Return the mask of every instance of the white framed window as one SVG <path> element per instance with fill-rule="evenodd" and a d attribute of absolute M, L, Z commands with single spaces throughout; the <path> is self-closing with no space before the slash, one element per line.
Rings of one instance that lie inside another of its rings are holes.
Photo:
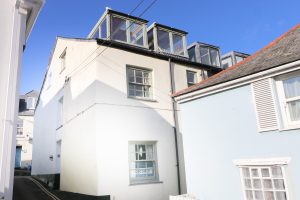
<path fill-rule="evenodd" d="M 206 46 L 201 46 L 200 49 L 200 57 L 201 63 L 208 65 L 210 65 L 220 67 L 220 61 L 219 54 L 219 50 L 215 48 Z"/>
<path fill-rule="evenodd" d="M 67 50 L 66 52 L 67 48 L 66 47 L 62 53 L 59 58 L 60 58 L 61 66 L 61 73 L 66 67 L 66 56 Z"/>
<path fill-rule="evenodd" d="M 129 142 L 129 155 L 130 159 L 129 163 L 129 167 L 130 183 L 132 184 L 157 182 L 159 180 L 158 177 L 156 149 L 156 142 L 142 141 L 140 142 Z"/>
<path fill-rule="evenodd" d="M 189 87 L 197 83 L 197 72 L 187 70 L 187 83 L 188 87 Z"/>
<path fill-rule="evenodd" d="M 294 72 L 286 74 L 276 77 L 276 83 L 279 100 L 282 116 L 283 121 L 285 128 L 300 128 L 300 71 L 296 71 L 298 72 Z"/>
<path fill-rule="evenodd" d="M 17 136 L 22 136 L 23 134 L 23 120 L 18 118 L 17 121 Z"/>
<path fill-rule="evenodd" d="M 26 105 L 27 109 L 32 110 L 36 109 L 35 108 L 36 102 L 36 98 L 32 97 L 28 97 L 26 101 Z"/>
<path fill-rule="evenodd" d="M 151 70 L 138 68 L 133 67 L 129 66 L 128 68 L 127 66 L 127 72 L 128 92 L 128 96 L 131 97 L 143 98 L 148 99 L 152 99 L 152 73 L 151 75 L 152 71 Z"/>
<path fill-rule="evenodd" d="M 286 166 L 290 160 L 290 158 L 278 158 L 276 159 L 270 159 L 266 160 L 262 159 L 254 160 L 243 160 L 235 161 L 235 164 L 239 166 L 240 171 L 241 179 L 244 195 L 245 200 L 289 200 L 289 197 L 285 172 Z"/>

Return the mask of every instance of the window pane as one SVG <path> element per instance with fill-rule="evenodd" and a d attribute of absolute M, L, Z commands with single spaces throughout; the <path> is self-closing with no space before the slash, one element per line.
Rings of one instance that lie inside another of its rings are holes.
<path fill-rule="evenodd" d="M 246 190 L 246 199 L 249 200 L 253 200 L 253 195 L 252 191 L 248 190 Z"/>
<path fill-rule="evenodd" d="M 291 78 L 283 81 L 284 89 L 286 98 L 290 98 L 300 96 L 300 76 L 292 78 Z"/>
<path fill-rule="evenodd" d="M 130 68 L 129 68 L 127 72 L 128 74 L 128 78 L 129 82 L 135 83 L 133 82 L 135 82 L 134 75 L 134 70 Z"/>
<path fill-rule="evenodd" d="M 300 119 L 300 100 L 296 100 L 298 101 L 293 101 L 286 103 L 288 104 L 289 114 L 290 112 L 290 117 L 291 121 L 299 121 Z"/>
<path fill-rule="evenodd" d="M 263 200 L 263 195 L 262 191 L 254 191 L 254 195 L 256 200 Z"/>
<path fill-rule="evenodd" d="M 264 179 L 263 181 L 263 185 L 265 189 L 272 189 L 272 183 L 271 179 Z"/>
<path fill-rule="evenodd" d="M 170 43 L 169 32 L 168 32 L 161 30 L 158 29 L 157 31 L 158 39 L 158 45 L 161 51 L 162 51 L 166 52 L 171 53 L 170 47 Z"/>
<path fill-rule="evenodd" d="M 114 40 L 118 40 L 126 42 L 127 41 L 126 32 L 126 20 L 120 18 L 115 16 L 112 16 L 112 39 Z"/>
<path fill-rule="evenodd" d="M 210 49 L 211 63 L 211 65 L 216 66 L 220 67 L 218 66 L 220 66 L 219 55 L 219 54 L 218 50 L 211 48 Z"/>
<path fill-rule="evenodd" d="M 265 195 L 265 200 L 275 200 L 274 193 L 275 192 L 268 191 L 264 193 Z"/>
<path fill-rule="evenodd" d="M 184 55 L 183 41 L 183 37 L 179 35 L 175 34 L 173 34 L 173 48 L 174 54 L 180 55 Z"/>
<path fill-rule="evenodd" d="M 258 169 L 251 169 L 251 173 L 252 177 L 258 177 L 259 176 Z"/>
<path fill-rule="evenodd" d="M 242 168 L 243 176 L 246 177 L 250 177 L 250 175 L 249 168 Z"/>
<path fill-rule="evenodd" d="M 261 168 L 262 177 L 270 177 L 269 169 L 267 168 L 263 168 L 262 170 Z"/>
<path fill-rule="evenodd" d="M 251 180 L 249 179 L 244 179 L 244 184 L 246 188 L 247 189 L 251 189 L 252 187 Z"/>
<path fill-rule="evenodd" d="M 276 192 L 276 199 L 279 200 L 286 200 L 287 198 L 286 197 L 286 193 L 284 192 Z"/>
<path fill-rule="evenodd" d="M 143 46 L 144 45 L 143 38 L 143 25 L 142 25 L 135 23 L 131 22 L 130 25 L 130 29 L 129 27 L 130 33 L 130 43 L 133 44 L 139 45 Z"/>
<path fill-rule="evenodd" d="M 281 167 L 275 166 L 271 168 L 272 172 L 272 176 L 275 178 L 279 178 L 283 177 Z"/>
<path fill-rule="evenodd" d="M 107 20 L 106 19 L 104 20 L 103 21 L 100 26 L 101 26 L 101 31 L 100 38 L 107 38 Z"/>
<path fill-rule="evenodd" d="M 259 189 L 262 188 L 261 181 L 260 179 L 253 179 L 253 186 L 255 189 Z"/>
<path fill-rule="evenodd" d="M 281 190 L 285 189 L 284 180 L 282 179 L 274 179 L 274 185 L 275 189 L 283 189 Z"/>
<path fill-rule="evenodd" d="M 188 71 L 187 74 L 187 78 L 188 86 L 194 85 L 197 81 L 197 79 L 196 74 L 197 76 L 196 72 L 194 72 Z"/>
<path fill-rule="evenodd" d="M 240 62 L 244 60 L 244 58 L 239 56 L 234 57 L 236 58 L 236 63 Z"/>
<path fill-rule="evenodd" d="M 96 29 L 98 30 L 94 33 L 93 38 L 99 38 L 99 28 Z"/>
<path fill-rule="evenodd" d="M 228 57 L 222 60 L 222 65 L 223 69 L 225 69 L 233 65 L 231 56 L 229 57 Z"/>
<path fill-rule="evenodd" d="M 193 47 L 188 50 L 189 58 L 191 61 L 196 62 L 195 48 L 196 47 Z"/>
<path fill-rule="evenodd" d="M 209 54 L 209 49 L 206 47 L 200 47 L 200 53 L 201 59 L 201 63 L 208 65 L 210 65 Z"/>

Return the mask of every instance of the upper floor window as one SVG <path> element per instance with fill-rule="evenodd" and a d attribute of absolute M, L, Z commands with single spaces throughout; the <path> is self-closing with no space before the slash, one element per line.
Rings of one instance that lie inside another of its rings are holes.
<path fill-rule="evenodd" d="M 205 46 L 201 46 L 200 49 L 200 55 L 201 63 L 208 65 L 216 66 L 220 67 L 220 60 L 219 53 L 218 49 L 213 48 L 211 47 Z"/>
<path fill-rule="evenodd" d="M 32 97 L 28 97 L 26 101 L 27 109 L 34 110 L 35 108 L 36 102 L 36 98 Z"/>
<path fill-rule="evenodd" d="M 127 70 L 128 90 L 128 96 L 132 97 L 136 97 L 150 99 L 152 98 L 152 85 L 151 74 L 151 70 L 128 67 Z"/>
<path fill-rule="evenodd" d="M 192 71 L 187 71 L 187 83 L 188 87 L 189 87 L 197 83 L 197 73 Z"/>
<path fill-rule="evenodd" d="M 157 32 L 159 50 L 162 51 L 169 53 L 171 53 L 171 49 L 170 42 L 169 32 L 162 30 L 158 29 Z"/>
<path fill-rule="evenodd" d="M 229 57 L 223 58 L 222 61 L 222 67 L 223 69 L 227 69 L 229 67 L 233 65 L 232 58 L 230 55 Z"/>
<path fill-rule="evenodd" d="M 62 53 L 59 58 L 60 58 L 61 64 L 61 71 L 63 71 L 66 67 L 66 49 L 67 51 L 66 47 Z"/>
<path fill-rule="evenodd" d="M 195 47 L 191 47 L 193 48 L 188 49 L 189 59 L 190 60 L 194 62 L 196 62 L 196 56 Z"/>
<path fill-rule="evenodd" d="M 239 56 L 235 56 L 236 62 L 237 63 L 238 63 L 244 60 L 246 58 Z"/>
<path fill-rule="evenodd" d="M 17 135 L 23 135 L 23 120 L 21 119 L 17 119 Z"/>
<path fill-rule="evenodd" d="M 156 158 L 156 143 L 154 142 L 131 142 L 129 143 L 130 171 L 130 182 L 131 184 L 140 183 L 145 183 L 149 182 L 158 181 L 157 159 Z"/>
<path fill-rule="evenodd" d="M 295 72 L 283 75 L 279 77 L 278 76 L 277 82 L 278 92 L 280 100 L 282 112 L 284 113 L 284 120 L 287 126 L 299 126 L 300 128 L 300 71 L 296 72 Z"/>

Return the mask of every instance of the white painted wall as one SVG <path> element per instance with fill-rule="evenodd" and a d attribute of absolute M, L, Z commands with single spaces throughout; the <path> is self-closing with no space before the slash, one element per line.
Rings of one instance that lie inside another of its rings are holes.
<path fill-rule="evenodd" d="M 48 72 L 52 72 L 53 83 L 49 89 L 43 88 L 36 112 L 36 118 L 34 130 L 33 167 L 32 174 L 51 174 L 56 172 L 55 160 L 49 161 L 48 155 L 55 153 L 56 143 L 61 137 L 61 190 L 93 195 L 112 195 L 115 200 L 130 199 L 148 199 L 167 200 L 168 196 L 178 194 L 177 181 L 175 145 L 173 116 L 170 81 L 170 71 L 168 61 L 145 56 L 116 49 L 110 47 L 97 57 L 104 47 L 98 46 L 94 40 L 79 40 L 58 38 Z M 129 176 L 128 141 L 157 141 L 157 151 L 159 183 L 138 185 L 130 185 Z M 147 101 L 127 98 L 126 65 L 152 69 L 154 101 Z M 174 71 L 177 81 L 176 88 L 181 89 L 187 87 L 186 76 L 186 71 L 178 68 L 188 69 L 186 65 L 174 64 Z M 64 126 L 56 130 L 55 120 L 57 111 L 58 101 L 61 96 L 64 96 L 63 116 Z M 68 67 L 61 73 L 59 56 L 67 46 L 66 62 Z M 64 84 L 65 76 L 70 76 L 70 81 Z"/>
<path fill-rule="evenodd" d="M 1 96 L 0 103 L 0 158 L 0 197 L 4 196 L 8 200 L 12 198 L 13 175 L 14 161 L 15 156 L 16 118 L 17 115 L 19 74 L 23 50 L 23 46 L 30 32 L 43 3 L 43 1 L 35 1 L 35 2 L 28 0 L 21 1 L 17 0 L 5 0 L 1 2 L 0 11 L 0 21 L 1 25 L 0 42 L 1 43 L 0 50 L 0 92 Z M 27 14 L 31 9 L 31 17 L 27 19 Z"/>

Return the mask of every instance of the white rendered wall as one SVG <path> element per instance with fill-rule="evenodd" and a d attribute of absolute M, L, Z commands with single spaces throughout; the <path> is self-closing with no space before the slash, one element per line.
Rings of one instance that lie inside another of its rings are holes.
<path fill-rule="evenodd" d="M 94 195 L 112 195 L 115 200 L 128 199 L 154 199 L 161 200 L 168 199 L 168 195 L 174 195 L 178 194 L 175 145 L 173 115 L 170 82 L 170 71 L 168 61 L 153 58 L 108 47 L 99 57 L 95 56 L 104 49 L 98 46 L 95 41 L 83 41 L 58 38 L 48 73 L 52 72 L 53 84 L 49 89 L 43 89 L 38 107 L 36 111 L 36 122 L 34 130 L 34 139 L 33 174 L 50 174 L 56 172 L 55 160 L 51 163 L 47 157 L 48 154 L 54 154 L 57 138 L 61 139 L 61 190 Z M 154 184 L 130 185 L 129 176 L 128 141 L 157 141 L 159 183 Z M 152 69 L 154 101 L 146 101 L 128 98 L 127 95 L 126 65 Z M 58 101 L 61 96 L 64 96 L 63 127 L 58 129 L 52 121 L 56 121 L 56 116 Z M 176 69 L 187 67 L 175 64 L 174 71 L 176 77 L 184 82 L 177 85 L 178 90 L 186 87 L 186 71 Z M 60 73 L 60 63 L 59 56 L 67 46 L 66 60 L 67 66 L 65 70 Z M 65 76 L 70 76 L 70 80 L 64 85 Z M 52 122 L 43 123 L 45 119 Z"/>

